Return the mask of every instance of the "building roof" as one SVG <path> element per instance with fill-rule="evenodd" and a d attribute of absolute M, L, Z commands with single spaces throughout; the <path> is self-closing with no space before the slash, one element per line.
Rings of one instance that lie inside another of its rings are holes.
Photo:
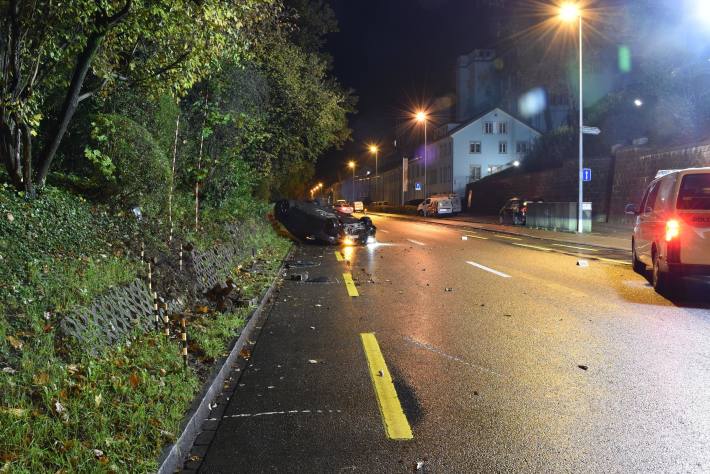
<path fill-rule="evenodd" d="M 494 108 L 476 116 L 462 123 L 450 131 L 444 136 L 449 136 L 453 135 L 477 121 L 481 119 L 490 113 L 495 111 L 499 111 L 509 116 L 523 125 L 527 127 L 538 134 L 542 135 L 542 132 L 533 127 L 528 124 L 523 120 L 516 116 L 511 113 L 504 110 L 499 107 L 494 107 Z"/>

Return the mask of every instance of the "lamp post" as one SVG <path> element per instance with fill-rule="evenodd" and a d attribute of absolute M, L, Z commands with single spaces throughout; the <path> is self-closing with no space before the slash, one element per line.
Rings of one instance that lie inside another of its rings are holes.
<path fill-rule="evenodd" d="M 424 186 L 423 188 L 424 192 L 424 201 L 427 197 L 427 121 L 428 117 L 425 111 L 418 111 L 415 116 L 416 122 L 423 123 L 424 127 Z M 427 207 L 428 206 L 424 205 L 424 216 L 428 215 L 427 214 Z"/>
<path fill-rule="evenodd" d="M 577 229 L 578 233 L 583 233 L 583 145 L 583 48 L 583 18 L 582 11 L 578 4 L 571 3 L 567 3 L 560 6 L 559 15 L 562 20 L 569 23 L 578 20 L 579 36 L 579 165 L 578 188 L 578 216 Z"/>
<path fill-rule="evenodd" d="M 354 161 L 350 161 L 349 163 L 348 161 L 348 167 L 352 169 L 352 174 L 353 172 L 352 179 L 352 201 L 354 204 L 355 198 L 355 168 L 356 166 Z"/>
<path fill-rule="evenodd" d="M 372 143 L 369 147 L 369 151 L 373 154 L 375 155 L 376 166 L 375 170 L 376 192 L 377 200 L 381 201 L 379 191 L 379 185 L 378 162 L 378 155 L 379 149 L 377 145 L 373 144 Z"/>

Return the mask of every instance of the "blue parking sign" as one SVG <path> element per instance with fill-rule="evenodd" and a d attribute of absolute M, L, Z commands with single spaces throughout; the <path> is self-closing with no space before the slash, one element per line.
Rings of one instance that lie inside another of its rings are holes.
<path fill-rule="evenodd" d="M 592 170 L 589 168 L 583 168 L 582 179 L 583 177 L 583 182 L 590 182 L 592 179 Z"/>
<path fill-rule="evenodd" d="M 420 182 L 415 182 L 415 191 L 420 191 L 422 190 L 422 186 Z"/>

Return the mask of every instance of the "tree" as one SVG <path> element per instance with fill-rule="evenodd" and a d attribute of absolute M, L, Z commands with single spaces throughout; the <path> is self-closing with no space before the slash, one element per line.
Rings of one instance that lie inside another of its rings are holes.
<path fill-rule="evenodd" d="M 275 0 L 74 0 L 68 3 L 49 0 L 7 0 L 0 3 L 0 74 L 0 152 L 9 176 L 15 186 L 31 193 L 34 185 L 43 186 L 61 141 L 80 103 L 98 93 L 107 94 L 117 82 L 145 88 L 155 93 L 166 92 L 181 95 L 218 65 L 217 59 L 228 55 L 234 59 L 244 56 L 250 43 L 257 42 L 260 28 L 277 15 L 280 10 Z M 38 153 L 33 154 L 32 139 L 41 129 L 43 141 Z M 53 96 L 61 97 L 61 105 L 50 113 L 48 99 Z M 37 164 L 37 172 L 33 173 L 33 164 Z"/>

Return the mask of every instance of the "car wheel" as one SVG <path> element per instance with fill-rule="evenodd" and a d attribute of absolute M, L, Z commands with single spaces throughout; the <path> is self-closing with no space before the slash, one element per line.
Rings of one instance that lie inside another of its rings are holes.
<path fill-rule="evenodd" d="M 423 217 L 424 216 L 424 212 L 422 210 L 418 210 L 417 212 L 419 216 Z"/>
<path fill-rule="evenodd" d="M 654 251 L 653 256 L 652 283 L 653 288 L 660 294 L 665 295 L 672 295 L 672 287 L 669 273 L 661 270 L 660 263 L 660 257 L 656 251 Z"/>
<path fill-rule="evenodd" d="M 499 224 L 503 225 L 504 223 L 504 219 L 503 215 L 499 215 Z"/>
<path fill-rule="evenodd" d="M 633 271 L 641 275 L 645 274 L 646 270 L 646 265 L 641 262 L 638 258 L 635 248 L 635 242 L 632 238 L 632 265 Z"/>

